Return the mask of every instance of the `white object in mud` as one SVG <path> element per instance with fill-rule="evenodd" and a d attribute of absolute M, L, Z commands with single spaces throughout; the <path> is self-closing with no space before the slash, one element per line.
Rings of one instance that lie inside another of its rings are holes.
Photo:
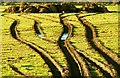
<path fill-rule="evenodd" d="M 67 36 L 68 38 L 68 33 L 64 33 L 61 38 L 61 40 L 66 40 Z"/>
<path fill-rule="evenodd" d="M 39 37 L 43 39 L 46 38 L 40 34 L 38 34 Z"/>

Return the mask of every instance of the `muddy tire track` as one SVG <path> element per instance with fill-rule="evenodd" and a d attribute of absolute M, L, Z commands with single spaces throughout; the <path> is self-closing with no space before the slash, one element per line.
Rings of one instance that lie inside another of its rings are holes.
<path fill-rule="evenodd" d="M 75 55 L 78 55 L 79 56 L 80 55 L 83 58 L 90 62 L 89 63 L 93 64 L 96 67 L 100 69 L 101 73 L 103 73 L 103 74 L 105 77 L 108 77 L 111 78 L 112 76 L 115 76 L 116 72 L 114 72 L 114 70 L 111 70 L 111 68 L 109 66 L 105 65 L 97 61 L 97 60 L 95 60 L 87 56 L 87 58 L 85 57 L 86 56 L 80 53 L 77 50 L 72 47 L 69 42 L 67 42 L 68 43 L 68 45 L 71 51 L 75 53 L 75 51 L 77 52 Z M 80 60 L 81 62 L 80 63 L 81 63 L 81 65 L 84 65 L 85 66 L 85 64 L 88 70 L 87 63 L 81 61 L 81 59 Z M 70 25 L 69 26 L 71 26 L 71 27 L 69 28 L 71 30 L 72 28 L 71 28 L 72 26 Z M 67 17 L 67 16 L 65 16 L 63 18 Z M 86 69 L 83 69 L 83 70 L 86 70 Z M 77 15 L 76 13 L 75 15 Z M 77 54 L 77 53 L 79 53 Z M 78 55 L 79 54 L 79 55 Z M 107 67 L 107 68 L 106 68 Z"/>
<path fill-rule="evenodd" d="M 72 57 L 76 57 L 75 58 L 78 62 L 79 67 L 80 65 L 81 72 L 83 77 L 90 77 L 91 75 L 90 76 L 89 70 L 87 64 L 87 63 L 84 59 L 84 58 L 79 55 L 78 52 L 77 53 L 68 41 L 66 42 L 68 47 L 70 51 L 74 56 Z"/>
<path fill-rule="evenodd" d="M 60 66 L 45 50 L 33 43 L 29 42 L 25 40 L 20 37 L 16 28 L 16 27 L 19 23 L 19 20 L 16 20 L 12 18 L 11 19 L 15 20 L 11 26 L 10 27 L 10 31 L 13 38 L 19 41 L 24 44 L 25 44 L 34 50 L 42 57 L 49 67 L 50 68 L 54 78 L 63 78 L 61 77 L 70 78 L 75 78 L 87 77 L 92 77 L 89 72 L 86 60 L 90 63 L 97 67 L 103 74 L 106 77 L 112 78 L 113 75 L 113 78 L 116 74 L 113 69 L 113 72 L 110 67 L 106 65 L 101 63 L 94 59 L 89 56 L 87 56 L 84 52 L 80 52 L 74 48 L 73 47 L 70 43 L 68 39 L 71 37 L 72 31 L 72 25 L 64 19 L 62 19 L 68 16 L 65 16 L 63 18 L 61 13 L 60 17 L 61 25 L 62 23 L 63 25 L 63 31 L 62 31 L 58 41 L 57 42 L 58 45 L 60 49 L 61 49 L 65 56 L 67 60 L 68 64 L 68 70 L 67 68 L 65 69 Z M 115 67 L 115 71 L 116 69 L 118 75 L 120 76 L 120 70 L 118 66 L 120 66 L 119 63 L 120 63 L 116 55 L 111 53 L 111 51 L 107 50 L 105 47 L 100 44 L 98 44 L 98 42 L 96 38 L 96 33 L 94 27 L 94 26 L 84 19 L 77 16 L 80 22 L 85 26 L 86 30 L 86 36 L 87 40 L 93 48 L 101 54 L 102 54 L 104 58 L 108 61 L 108 63 L 113 65 Z M 34 29 L 37 34 L 43 34 L 42 31 L 39 27 L 39 21 L 34 19 L 33 18 L 34 22 Z M 9 65 L 14 71 L 22 75 L 27 76 L 24 74 L 15 67 L 11 65 Z M 62 35 L 65 33 L 66 31 L 68 34 L 68 38 L 67 36 L 66 40 L 61 40 Z M 50 42 L 52 40 L 45 40 Z M 53 43 L 52 41 L 51 43 Z M 113 55 L 110 55 L 111 54 Z"/>
<path fill-rule="evenodd" d="M 82 62 L 81 60 L 82 60 L 82 58 L 84 58 L 84 60 L 86 59 L 89 63 L 93 64 L 96 67 L 100 69 L 101 73 L 103 73 L 104 76 L 106 77 L 109 77 L 110 78 L 116 74 L 112 70 L 110 70 L 110 67 L 107 67 L 108 66 L 101 63 L 96 60 L 92 59 L 91 58 L 87 56 L 87 58 L 85 57 L 85 55 L 83 56 L 83 54 L 81 54 L 75 48 L 72 47 L 69 42 L 67 42 L 68 43 L 68 45 L 73 53 L 74 52 L 75 53 L 75 50 L 77 52 L 75 55 L 77 55 L 79 57 L 79 56 L 82 57 L 80 60 L 81 62 L 80 63 L 81 63 L 81 65 L 84 65 L 85 66 L 86 65 L 86 69 L 83 69 L 83 70 L 87 70 L 88 69 L 88 66 L 87 66 L 88 64 L 86 62 Z M 105 67 L 109 68 L 109 69 L 106 69 Z M 70 29 L 72 29 L 71 27 Z M 79 53 L 77 54 L 77 53 Z M 100 66 L 100 65 L 102 65 Z M 88 71 L 88 72 L 90 72 Z M 69 25 L 70 26 L 70 25 Z M 79 55 L 78 55 L 79 54 Z M 104 68 L 105 68 L 105 69 Z M 91 77 L 92 77 L 92 76 Z"/>
<path fill-rule="evenodd" d="M 113 70 L 111 70 L 111 67 L 102 63 L 95 59 L 89 56 L 84 52 L 80 52 L 80 51 L 76 49 L 76 50 L 80 55 L 81 56 L 83 57 L 89 62 L 96 67 L 100 69 L 101 73 L 103 73 L 104 76 L 107 77 L 111 78 L 112 77 L 116 75 L 116 73 L 113 68 Z"/>
<path fill-rule="evenodd" d="M 83 59 L 80 55 L 79 57 L 79 55 L 74 49 L 72 45 L 71 47 L 71 45 L 67 39 L 66 41 L 67 47 L 68 47 L 71 53 L 71 54 L 75 55 L 72 57 L 75 57 L 76 61 L 77 60 L 80 67 L 81 71 L 83 77 L 89 76 L 90 78 L 90 75 L 87 64 Z M 72 27 L 74 27 L 69 23 L 67 24 L 68 28 L 68 35 L 69 33 L 68 39 L 70 38 L 72 34 L 72 29 L 73 31 Z M 64 24 L 65 26 L 65 23 Z"/>
<path fill-rule="evenodd" d="M 68 27 L 67 26 L 63 26 L 63 30 L 60 35 L 58 42 L 58 45 L 60 49 L 61 49 L 65 56 L 68 63 L 68 69 L 69 73 L 68 71 L 68 77 L 71 78 L 77 77 L 81 78 L 81 73 L 79 69 L 79 67 L 76 60 L 74 59 L 73 54 L 71 54 L 68 48 L 69 47 L 65 47 L 67 46 L 66 41 L 62 40 L 61 39 L 62 35 L 66 32 L 68 32 Z M 60 19 L 61 21 L 61 16 Z M 61 22 L 61 24 L 62 24 L 62 23 Z"/>
<path fill-rule="evenodd" d="M 120 67 L 119 69 L 120 63 L 120 59 L 116 56 L 118 55 L 116 55 L 111 51 L 106 48 L 100 44 L 98 42 L 96 38 L 96 33 L 93 25 L 86 20 L 87 19 L 81 18 L 77 15 L 76 15 L 78 19 L 83 25 L 84 27 L 85 25 L 86 36 L 87 40 L 94 49 L 100 53 L 98 54 L 101 54 L 106 60 L 109 64 L 112 64 L 117 72 L 117 75 L 120 76 Z"/>
<path fill-rule="evenodd" d="M 79 57 L 79 55 L 70 44 L 68 40 L 71 36 L 72 34 L 72 29 L 73 31 L 72 27 L 72 23 L 71 25 L 68 21 L 67 23 L 67 20 L 63 19 L 64 17 L 63 18 L 61 13 L 60 17 L 60 21 L 62 25 L 63 23 L 63 31 L 62 33 L 63 35 L 66 31 L 67 29 L 68 35 L 68 36 L 66 40 L 62 41 L 63 42 L 65 47 L 66 47 L 67 51 L 68 53 L 69 51 L 69 53 L 72 57 L 74 60 L 74 62 L 76 62 L 79 68 L 79 69 L 78 73 L 79 71 L 82 77 L 86 77 L 89 76 L 90 78 L 90 74 L 86 63 L 83 59 L 83 57 L 82 59 L 80 55 Z M 61 38 L 60 36 L 59 40 L 60 42 L 60 38 Z M 62 35 L 61 34 L 61 36 L 62 36 Z M 61 47 L 61 49 L 62 49 L 62 48 Z M 67 56 L 66 55 L 66 57 L 67 57 Z M 75 66 L 75 68 L 76 68 L 76 67 Z"/>
<path fill-rule="evenodd" d="M 36 20 L 34 20 L 35 24 L 34 25 L 34 29 L 37 34 L 42 34 L 44 36 L 43 32 L 42 31 L 39 27 L 38 24 L 39 22 Z M 52 40 L 51 40 L 46 37 L 44 37 L 43 40 L 45 40 L 54 44 L 57 42 Z"/>
<path fill-rule="evenodd" d="M 52 73 L 54 78 L 58 78 L 58 77 L 62 78 L 63 72 L 63 68 L 48 54 L 47 53 L 47 52 L 40 47 L 36 45 L 33 43 L 27 42 L 29 41 L 24 40 L 21 38 L 20 38 L 16 29 L 16 27 L 19 23 L 19 20 L 15 20 L 14 22 L 10 27 L 10 31 L 13 38 L 19 41 L 24 44 L 25 44 L 37 52 L 44 60 L 46 62 Z"/>
<path fill-rule="evenodd" d="M 44 40 L 50 42 L 54 44 L 56 44 L 56 41 L 48 39 L 43 32 L 39 25 L 40 25 L 40 22 L 37 20 L 27 17 L 21 15 L 21 17 L 23 17 L 29 19 L 34 20 L 34 24 L 33 27 L 35 31 L 35 32 L 37 35 L 41 35 L 45 38 L 41 38 Z"/>

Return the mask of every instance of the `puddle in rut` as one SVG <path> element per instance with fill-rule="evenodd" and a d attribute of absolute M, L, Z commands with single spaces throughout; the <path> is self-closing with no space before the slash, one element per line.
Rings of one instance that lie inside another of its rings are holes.
<path fill-rule="evenodd" d="M 40 34 L 38 34 L 39 37 L 43 39 L 46 38 Z"/>
<path fill-rule="evenodd" d="M 66 40 L 67 36 L 68 38 L 68 33 L 64 33 L 61 38 L 61 40 Z"/>

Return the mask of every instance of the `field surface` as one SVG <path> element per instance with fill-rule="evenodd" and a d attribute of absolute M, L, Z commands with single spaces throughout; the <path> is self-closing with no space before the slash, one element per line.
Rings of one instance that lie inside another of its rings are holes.
<path fill-rule="evenodd" d="M 65 14 L 57 13 L 27 13 L 29 14 L 23 13 L 0 13 L 0 17 L 2 20 L 2 53 L 1 51 L 2 57 L 2 76 L 25 76 L 49 78 L 49 77 L 60 78 L 69 76 L 74 77 L 90 77 L 95 78 L 98 76 L 102 76 L 108 78 L 114 77 L 117 78 L 120 76 L 120 69 L 118 68 L 120 65 L 120 54 L 118 50 L 118 13 L 112 12 L 110 13 L 83 13 L 85 14 L 79 13 L 63 13 Z M 108 10 L 113 11 L 118 11 L 118 6 L 107 6 Z M 4 11 L 5 7 L 4 5 L 0 11 Z"/>

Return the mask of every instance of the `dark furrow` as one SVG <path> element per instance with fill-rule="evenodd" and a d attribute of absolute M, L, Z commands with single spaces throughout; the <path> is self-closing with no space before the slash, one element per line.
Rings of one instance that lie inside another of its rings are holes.
<path fill-rule="evenodd" d="M 18 68 L 10 64 L 9 63 L 9 67 L 13 69 L 11 70 L 13 70 L 21 75 L 26 76 L 26 75 L 22 73 L 22 72 L 18 70 Z"/>
<path fill-rule="evenodd" d="M 118 76 L 120 76 L 120 70 L 119 66 L 120 66 L 119 62 L 120 62 L 118 57 L 116 57 L 118 56 L 112 53 L 114 52 L 111 52 L 111 51 L 107 49 L 103 46 L 100 44 L 98 44 L 98 42 L 96 38 L 96 34 L 94 28 L 94 26 L 90 23 L 84 19 L 77 16 L 79 21 L 83 24 L 84 27 L 85 25 L 86 35 L 87 40 L 93 48 L 97 51 L 106 59 L 109 64 L 112 64 L 117 72 Z"/>
<path fill-rule="evenodd" d="M 67 39 L 66 41 L 67 47 L 68 47 L 71 53 L 71 54 L 75 55 L 72 57 L 75 57 L 76 61 L 77 60 L 80 67 L 81 68 L 82 76 L 85 77 L 87 76 L 90 77 L 90 75 L 87 64 L 86 63 L 80 55 L 79 57 L 79 55 L 74 49 L 71 45 Z M 69 39 L 72 33 L 72 27 L 73 29 L 72 25 L 67 22 L 66 21 L 68 29 L 68 35 L 69 33 L 68 39 Z M 65 22 L 62 23 L 65 25 Z"/>
<path fill-rule="evenodd" d="M 16 67 L 14 65 L 8 64 L 10 68 L 21 75 L 26 76 L 24 77 L 28 77 L 23 73 Z"/>
<path fill-rule="evenodd" d="M 67 45 L 70 51 L 71 52 L 72 52 L 76 60 L 77 60 L 81 70 L 82 76 L 83 77 L 90 77 L 91 76 L 88 69 L 87 63 L 84 59 L 84 58 L 79 55 L 73 48 L 70 44 L 71 43 L 67 42 Z"/>
<path fill-rule="evenodd" d="M 102 63 L 95 59 L 94 59 L 86 54 L 85 52 L 81 52 L 77 50 L 76 50 L 80 55 L 81 56 L 83 57 L 88 61 L 95 66 L 100 69 L 101 73 L 103 73 L 104 76 L 105 74 L 105 76 L 110 78 L 111 77 L 115 76 L 115 74 L 116 74 L 114 70 L 111 70 L 110 66 L 108 66 Z"/>
<path fill-rule="evenodd" d="M 65 56 L 67 60 L 68 64 L 69 76 L 67 77 L 74 78 L 81 78 L 81 75 L 78 64 L 76 62 L 76 58 L 75 60 L 72 54 L 71 54 L 66 44 L 66 40 L 64 41 L 65 40 L 61 40 L 61 38 L 63 34 L 68 32 L 68 27 L 67 26 L 63 26 L 63 31 L 62 31 L 58 41 L 58 45 L 60 49 L 61 49 Z M 60 19 L 61 21 L 61 16 Z M 62 24 L 63 24 L 63 23 L 62 22 Z"/>
<path fill-rule="evenodd" d="M 38 24 L 38 21 L 35 20 L 34 29 L 37 34 L 40 34 L 44 36 L 44 35 L 42 31 L 37 24 Z M 54 44 L 57 42 L 52 40 L 51 40 L 45 37 L 45 38 L 42 39 L 45 40 Z"/>
<path fill-rule="evenodd" d="M 105 76 L 110 77 L 115 75 L 115 73 L 112 72 L 112 70 L 110 70 L 110 67 L 106 67 L 109 68 L 109 69 L 104 68 L 107 66 L 101 63 L 96 60 L 93 59 L 91 58 L 87 58 L 88 61 L 89 60 L 92 59 L 92 61 L 90 61 L 90 63 L 93 63 L 96 67 L 99 67 L 100 70 Z M 70 42 L 69 45 L 74 52 L 74 48 L 70 45 Z M 84 56 L 79 53 L 79 55 L 86 59 L 85 57 L 83 57 Z M 76 52 L 79 52 L 75 49 Z M 95 61 L 95 64 L 94 64 L 94 61 Z M 87 64 L 84 64 L 84 65 L 87 65 Z M 77 15 L 77 14 L 74 14 Z M 86 56 L 89 57 L 89 56 Z M 112 75 L 110 76 L 110 75 Z M 96 15 L 96 14 L 95 15 Z M 101 66 L 100 65 L 101 65 Z M 85 70 L 85 69 L 84 69 Z M 109 73 L 108 72 L 109 72 Z M 110 74 L 109 74 L 110 73 Z"/>
<path fill-rule="evenodd" d="M 76 78 L 78 77 L 81 78 L 81 75 L 79 71 L 80 71 L 79 68 L 79 67 L 75 61 L 72 56 L 69 52 L 66 46 L 62 45 L 66 43 L 63 41 L 58 41 L 58 45 L 60 49 L 61 49 L 65 56 L 69 65 L 68 66 L 69 73 L 68 77 L 73 78 L 77 77 Z"/>
<path fill-rule="evenodd" d="M 42 31 L 43 30 L 39 27 L 38 23 L 39 24 L 41 23 L 37 20 L 23 16 L 22 15 L 20 16 L 25 18 L 34 20 L 34 24 L 33 28 L 34 28 L 36 34 L 39 35 L 41 34 L 44 38 L 42 38 L 42 39 L 52 43 L 55 44 L 56 42 L 56 41 L 48 39 Z"/>
<path fill-rule="evenodd" d="M 79 55 L 70 44 L 68 40 L 70 37 L 72 33 L 73 28 L 72 24 L 69 23 L 65 20 L 62 19 L 65 17 L 61 17 L 61 14 L 60 16 L 60 20 L 63 25 L 63 27 L 69 27 L 67 29 L 63 28 L 65 29 L 63 30 L 67 30 L 68 34 L 68 36 L 66 40 L 65 41 L 66 46 L 65 44 L 66 48 L 67 46 L 68 51 L 72 56 L 75 60 L 79 67 L 80 70 L 81 68 L 82 77 L 90 77 L 90 75 L 87 65 L 87 61 L 86 63 L 80 55 L 79 57 Z"/>
<path fill-rule="evenodd" d="M 23 43 L 27 45 L 34 50 L 42 57 L 49 67 L 50 68 L 54 78 L 59 78 L 57 77 L 62 78 L 63 70 L 60 65 L 59 66 L 57 62 L 54 62 L 56 61 L 52 58 L 50 58 L 52 57 L 48 55 L 47 52 L 46 52 L 38 46 L 34 44 L 24 40 L 19 37 L 16 30 L 16 26 L 18 25 L 19 21 L 18 20 L 14 20 L 16 21 L 10 26 L 10 30 L 12 37 L 21 42 L 22 43 Z"/>

